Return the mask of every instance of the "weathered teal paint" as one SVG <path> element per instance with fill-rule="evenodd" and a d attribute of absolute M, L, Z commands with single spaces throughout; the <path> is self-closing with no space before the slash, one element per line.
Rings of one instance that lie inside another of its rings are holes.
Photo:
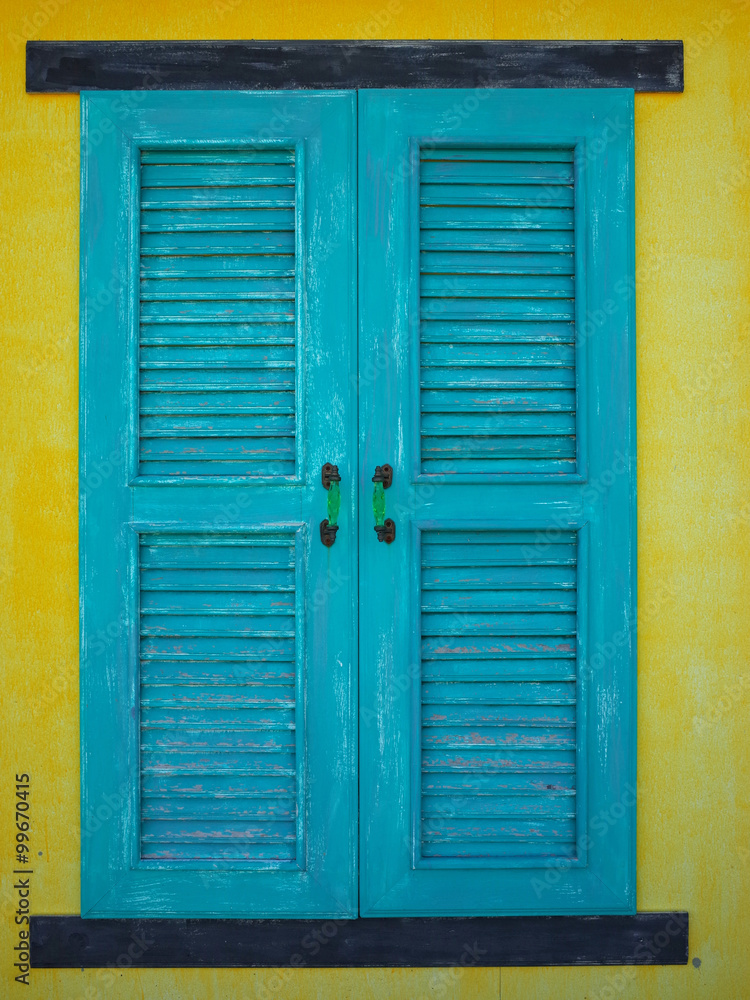
<path fill-rule="evenodd" d="M 81 650 L 82 787 L 82 913 L 87 916 L 174 915 L 251 916 L 356 915 L 356 670 L 354 454 L 356 411 L 351 380 L 356 339 L 355 260 L 355 104 L 353 94 L 153 93 L 82 96 L 81 390 Z M 328 552 L 319 541 L 319 469 L 330 457 L 339 465 L 345 486 L 337 545 Z M 285 118 L 276 128 L 279 102 Z"/>
<path fill-rule="evenodd" d="M 83 842 L 82 912 L 87 915 L 357 915 L 358 823 L 362 914 L 604 913 L 634 910 L 635 656 L 634 390 L 632 93 L 616 91 L 392 91 L 360 94 L 357 126 L 354 94 L 144 94 L 136 107 L 114 95 L 83 95 L 81 341 L 82 808 L 85 822 L 102 803 L 125 802 Z M 369 497 L 370 471 L 384 459 L 396 470 L 387 506 L 399 525 L 395 543 L 381 546 L 359 508 L 386 520 L 383 484 Z M 319 544 L 319 468 L 333 459 L 343 474 L 327 496 L 329 523 L 342 523 L 332 550 Z M 360 627 L 359 748 L 355 736 L 357 607 Z M 281 98 L 285 108 L 283 134 L 267 127 Z M 358 363 L 359 437 L 353 385 Z M 359 750 L 360 814 L 354 786 Z M 353 354 L 359 300 L 359 359 Z"/>
<path fill-rule="evenodd" d="M 383 459 L 395 467 L 388 503 L 399 523 L 399 537 L 391 547 L 375 545 L 360 526 L 360 725 L 360 911 L 365 915 L 633 912 L 635 905 L 635 635 L 635 544 L 633 102 L 628 91 L 414 91 L 364 91 L 359 98 L 359 230 L 360 370 L 374 375 L 360 381 L 360 497 L 365 503 L 366 471 Z"/>

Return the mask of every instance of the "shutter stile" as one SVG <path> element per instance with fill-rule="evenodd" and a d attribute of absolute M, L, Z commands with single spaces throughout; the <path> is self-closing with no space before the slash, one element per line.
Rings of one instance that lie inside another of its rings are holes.
<path fill-rule="evenodd" d="M 422 148 L 420 155 L 420 325 L 421 473 L 445 476 L 465 474 L 564 474 L 576 471 L 574 316 L 574 202 L 572 149 Z"/>
<path fill-rule="evenodd" d="M 557 542 L 540 550 L 530 532 L 440 531 L 422 533 L 421 812 L 421 859 L 454 858 L 533 860 L 553 856 L 575 856 L 576 728 L 576 541 L 574 532 L 561 532 Z"/>
<path fill-rule="evenodd" d="M 142 151 L 141 173 L 140 394 L 140 475 L 165 477 L 228 476 L 291 478 L 296 470 L 295 338 L 295 152 L 275 150 Z"/>

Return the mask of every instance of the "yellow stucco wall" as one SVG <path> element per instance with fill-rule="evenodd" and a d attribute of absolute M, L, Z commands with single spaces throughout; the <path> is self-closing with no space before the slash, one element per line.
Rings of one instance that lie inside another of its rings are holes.
<path fill-rule="evenodd" d="M 144 998 L 428 998 L 528 1000 L 750 998 L 750 768 L 748 764 L 750 528 L 748 405 L 750 306 L 750 1 L 632 0 L 363 0 L 0 0 L 0 309 L 2 342 L 0 576 L 0 649 L 2 677 L 0 805 L 0 996 Z M 32 971 L 30 989 L 13 982 L 12 793 L 16 770 L 32 774 L 33 913 L 75 913 L 79 906 L 77 496 L 78 98 L 25 95 L 23 39 L 238 38 L 682 38 L 686 42 L 685 94 L 635 96 L 639 494 L 638 909 L 689 909 L 692 959 L 687 967 L 623 969 L 384 970 L 274 971 L 218 970 Z"/>

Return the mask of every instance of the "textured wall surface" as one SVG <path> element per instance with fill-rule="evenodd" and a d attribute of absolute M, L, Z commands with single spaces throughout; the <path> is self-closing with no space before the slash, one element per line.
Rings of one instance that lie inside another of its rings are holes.
<path fill-rule="evenodd" d="M 289 998 L 448 998 L 524 1000 L 750 998 L 750 768 L 747 748 L 750 635 L 748 384 L 750 217 L 750 1 L 675 0 L 635 4 L 623 0 L 358 0 L 165 0 L 159 1 L 3 0 L 0 4 L 0 333 L 2 337 L 0 579 L 0 668 L 2 676 L 0 799 L 0 995 L 39 998 Z M 30 988 L 14 983 L 13 796 L 15 771 L 31 773 L 32 912 L 75 913 L 79 904 L 79 845 L 77 520 L 78 98 L 25 94 L 24 39 L 254 38 L 682 38 L 687 46 L 683 95 L 636 95 L 636 184 L 639 498 L 638 909 L 689 909 L 692 961 L 680 968 L 297 971 L 194 970 L 32 971 Z"/>

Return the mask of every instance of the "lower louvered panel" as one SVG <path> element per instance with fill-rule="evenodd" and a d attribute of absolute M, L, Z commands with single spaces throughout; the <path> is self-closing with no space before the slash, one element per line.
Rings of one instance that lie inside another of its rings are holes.
<path fill-rule="evenodd" d="M 291 534 L 225 535 L 142 534 L 140 549 L 140 662 L 141 858 L 150 861 L 289 861 L 295 859 L 298 839 L 295 608 L 295 542 Z"/>
<path fill-rule="evenodd" d="M 540 548 L 532 532 L 468 531 L 423 531 L 422 535 L 421 814 L 421 856 L 426 859 L 527 859 L 574 855 L 576 835 L 576 592 L 577 546 L 574 532 L 562 533 L 556 543 Z"/>

